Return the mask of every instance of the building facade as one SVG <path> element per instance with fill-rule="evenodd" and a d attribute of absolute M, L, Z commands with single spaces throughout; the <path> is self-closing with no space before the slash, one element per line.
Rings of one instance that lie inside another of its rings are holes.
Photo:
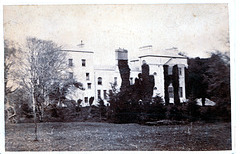
<path fill-rule="evenodd" d="M 90 51 L 68 50 L 61 50 L 67 52 L 68 66 L 67 71 L 69 78 L 73 78 L 82 83 L 84 89 L 80 92 L 75 92 L 75 98 L 66 97 L 69 99 L 73 99 L 76 101 L 81 98 L 82 102 L 82 106 L 88 106 L 90 97 L 94 97 L 94 101 L 93 104 L 97 104 L 101 98 L 107 106 L 109 97 L 108 96 L 112 89 L 112 85 L 115 84 L 117 89 L 119 90 L 122 82 L 119 70 L 117 60 L 122 59 L 127 60 L 130 68 L 130 84 L 134 84 L 135 78 L 139 76 L 137 75 L 142 72 L 141 67 L 143 63 L 149 64 L 149 73 L 154 76 L 155 85 L 154 86 L 153 96 L 160 96 L 164 98 L 166 94 L 166 86 L 164 74 L 164 66 L 168 66 L 168 75 L 172 75 L 173 66 L 178 66 L 178 76 L 179 88 L 178 90 L 179 94 L 180 102 L 184 102 L 186 100 L 185 79 L 185 69 L 187 66 L 187 58 L 180 56 L 151 54 L 141 55 L 136 59 L 132 60 L 128 60 L 128 52 L 127 50 L 123 49 L 117 49 L 115 52 L 115 57 L 116 63 L 112 65 L 104 66 L 98 65 L 94 65 L 94 52 Z M 167 92 L 169 96 L 169 103 L 174 103 L 174 88 L 172 83 L 167 84 Z"/>

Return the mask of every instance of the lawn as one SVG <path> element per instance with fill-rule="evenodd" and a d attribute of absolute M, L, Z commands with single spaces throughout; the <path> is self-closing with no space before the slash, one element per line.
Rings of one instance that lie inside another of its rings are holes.
<path fill-rule="evenodd" d="M 6 134 L 5 145 L 6 151 L 80 151 L 125 150 L 138 150 L 143 151 L 148 150 L 153 151 L 160 150 L 158 151 L 167 150 L 182 150 L 186 151 L 193 150 L 231 150 L 231 127 L 230 123 L 197 123 L 182 125 L 172 125 L 152 126 L 148 126 L 136 124 L 118 124 L 106 123 L 84 122 L 74 122 L 69 123 L 53 122 L 49 123 L 38 123 L 38 133 L 39 141 L 34 141 L 34 124 L 30 123 L 12 124 L 6 124 Z"/>

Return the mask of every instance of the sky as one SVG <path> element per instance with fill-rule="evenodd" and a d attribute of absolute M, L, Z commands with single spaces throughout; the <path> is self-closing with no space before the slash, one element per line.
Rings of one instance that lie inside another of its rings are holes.
<path fill-rule="evenodd" d="M 122 48 L 127 49 L 129 54 L 129 59 L 133 59 L 141 54 L 147 54 L 148 51 L 139 51 L 139 47 L 149 45 L 153 46 L 151 53 L 158 54 L 161 50 L 174 47 L 178 48 L 178 52 L 183 52 L 192 57 L 208 57 L 210 52 L 214 50 L 218 50 L 222 52 L 229 52 L 229 17 L 227 4 L 157 4 L 139 5 L 135 4 L 121 5 L 96 5 L 32 5 L 4 6 L 3 11 L 4 39 L 12 40 L 23 46 L 27 37 L 35 37 L 46 40 L 52 40 L 65 49 L 88 50 L 95 52 L 96 60 L 102 64 L 109 64 L 114 58 L 114 53 L 115 49 Z M 76 46 L 81 43 L 82 39 L 85 47 Z"/>

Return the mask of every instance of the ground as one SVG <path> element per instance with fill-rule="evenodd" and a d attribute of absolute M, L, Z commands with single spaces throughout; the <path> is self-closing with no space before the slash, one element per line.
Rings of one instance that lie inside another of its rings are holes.
<path fill-rule="evenodd" d="M 138 150 L 143 151 L 148 150 L 153 151 L 160 150 L 158 151 L 167 150 L 182 150 L 186 151 L 193 150 L 231 150 L 231 127 L 230 123 L 197 123 L 181 125 L 148 126 L 136 124 L 118 124 L 106 123 L 84 122 L 74 122 L 68 123 L 53 122 L 49 123 L 38 123 L 38 135 L 39 141 L 34 141 L 34 123 L 10 124 L 6 124 L 6 136 L 5 145 L 6 151 L 83 151 L 122 150 L 126 151 L 131 150 Z"/>

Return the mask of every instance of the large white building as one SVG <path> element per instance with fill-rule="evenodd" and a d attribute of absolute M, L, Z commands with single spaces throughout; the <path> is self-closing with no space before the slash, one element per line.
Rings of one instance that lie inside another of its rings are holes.
<path fill-rule="evenodd" d="M 90 51 L 72 50 L 61 50 L 67 53 L 68 57 L 68 70 L 69 78 L 74 78 L 78 81 L 82 83 L 85 90 L 78 92 L 74 92 L 75 96 L 74 98 L 68 97 L 70 99 L 75 99 L 76 102 L 79 99 L 83 99 L 82 106 L 86 106 L 89 105 L 89 99 L 94 96 L 94 103 L 92 104 L 97 104 L 99 98 L 103 99 L 106 105 L 107 103 L 109 91 L 110 93 L 112 89 L 111 83 L 117 83 L 117 89 L 120 89 L 121 83 L 121 79 L 117 64 L 117 59 L 123 59 L 127 60 L 130 68 L 130 84 L 134 84 L 135 79 L 141 71 L 141 67 L 143 63 L 147 63 L 149 66 L 149 71 L 150 75 L 154 75 L 154 79 L 155 83 L 154 87 L 153 96 L 161 96 L 164 98 L 165 93 L 164 90 L 164 65 L 168 65 L 168 74 L 171 75 L 173 66 L 176 65 L 178 66 L 179 81 L 179 93 L 180 101 L 182 102 L 186 100 L 185 79 L 185 67 L 187 67 L 187 58 L 178 55 L 173 52 L 166 51 L 154 52 L 159 54 L 153 54 L 147 53 L 143 55 L 139 55 L 136 59 L 132 60 L 128 60 L 128 55 L 127 51 L 123 49 L 118 49 L 115 51 L 116 57 L 116 63 L 111 65 L 105 66 L 100 65 L 102 64 L 94 64 L 94 52 Z M 168 87 L 169 98 L 169 102 L 172 103 L 174 102 L 173 93 L 173 87 L 171 83 Z M 168 52 L 171 54 L 166 54 Z"/>

